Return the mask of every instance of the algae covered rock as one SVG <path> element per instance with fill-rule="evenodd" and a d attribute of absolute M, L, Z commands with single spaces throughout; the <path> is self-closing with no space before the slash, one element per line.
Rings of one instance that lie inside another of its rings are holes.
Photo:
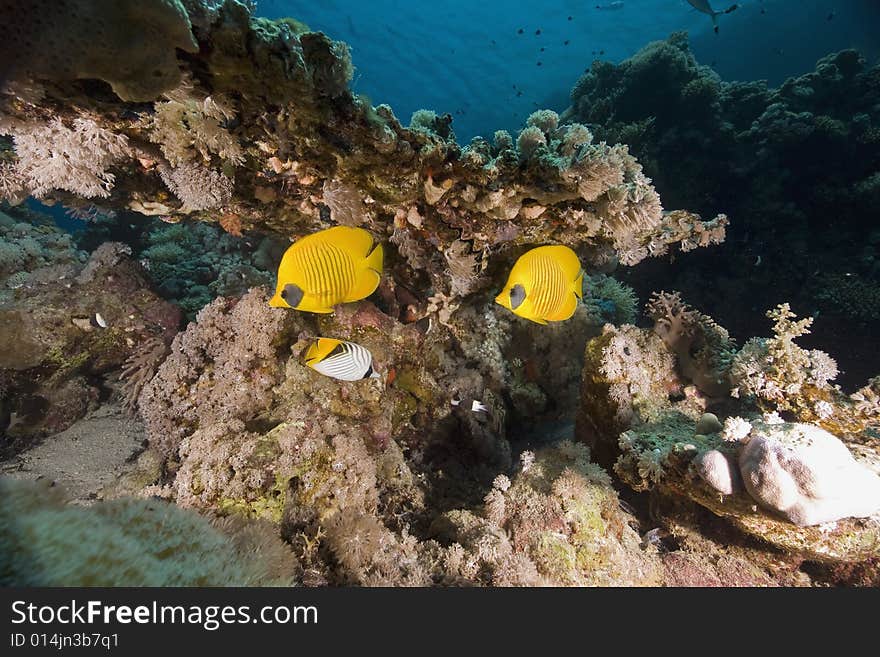
<path fill-rule="evenodd" d="M 67 504 L 59 491 L 40 484 L 0 478 L 3 503 L 0 507 L 0 582 L 5 586 L 209 586 L 290 585 L 298 566 L 293 555 L 267 528 L 245 523 L 223 522 L 219 523 L 229 534 L 214 528 L 206 518 L 159 500 L 121 499 L 84 507 Z"/>
<path fill-rule="evenodd" d="M 601 468 L 589 461 L 589 451 L 582 445 L 563 440 L 558 445 L 522 455 L 519 470 L 510 478 L 502 474 L 496 478 L 480 513 L 458 510 L 445 514 L 432 525 L 432 531 L 443 542 L 453 541 L 466 556 L 458 566 L 468 578 L 479 575 L 493 585 L 613 586 L 658 586 L 662 580 L 662 570 L 656 550 L 651 546 L 643 546 L 639 536 L 630 525 L 633 519 L 622 508 L 608 476 Z"/>

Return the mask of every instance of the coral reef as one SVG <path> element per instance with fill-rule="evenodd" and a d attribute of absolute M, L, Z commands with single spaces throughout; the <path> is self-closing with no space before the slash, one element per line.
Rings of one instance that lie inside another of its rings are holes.
<path fill-rule="evenodd" d="M 218 296 L 239 296 L 254 286 L 274 283 L 274 269 L 284 248 L 281 243 L 268 237 L 234 235 L 227 229 L 224 234 L 214 224 L 192 223 L 171 224 L 160 223 L 146 234 L 139 257 L 156 289 L 162 296 L 180 307 L 187 318 L 192 319 L 201 308 Z"/>
<path fill-rule="evenodd" d="M 653 42 L 620 64 L 595 61 L 570 92 L 572 104 L 560 121 L 585 123 L 599 140 L 626 142 L 666 202 L 706 214 L 722 207 L 733 223 L 729 240 L 737 246 L 706 257 L 696 253 L 684 263 L 647 264 L 627 279 L 642 296 L 658 288 L 677 289 L 739 337 L 756 334 L 760 322 L 755 310 L 771 307 L 786 299 L 807 314 L 822 310 L 819 339 L 843 359 L 847 385 L 855 386 L 880 368 L 875 349 L 855 350 L 853 345 L 871 342 L 871 325 L 880 278 L 876 227 L 872 219 L 877 200 L 877 168 L 880 164 L 880 92 L 877 82 L 880 66 L 871 67 L 852 49 L 829 55 L 817 62 L 815 71 L 788 80 L 775 89 L 762 82 L 728 82 L 694 59 L 684 33 L 676 33 L 664 41 Z"/>
<path fill-rule="evenodd" d="M 110 387 L 104 377 L 117 370 L 141 342 L 153 340 L 169 341 L 178 329 L 180 311 L 151 292 L 140 266 L 129 257 L 130 247 L 116 243 L 105 243 L 88 257 L 73 247 L 71 236 L 48 224 L 17 223 L 5 215 L 0 215 L 0 226 L 4 239 L 0 252 L 3 288 L 0 292 L 0 328 L 4 337 L 0 350 L 0 371 L 4 380 L 5 418 L 0 426 L 3 451 L 15 451 L 27 445 L 31 439 L 64 430 L 105 398 Z"/>
<path fill-rule="evenodd" d="M 599 462 L 609 466 L 632 489 L 701 505 L 746 532 L 801 558 L 832 562 L 856 562 L 876 557 L 880 544 L 880 447 L 872 430 L 871 384 L 850 398 L 828 384 L 837 372 L 832 359 L 822 352 L 800 349 L 792 340 L 805 333 L 812 320 L 797 320 L 785 303 L 767 314 L 774 322 L 775 338 L 750 340 L 739 352 L 725 331 L 712 320 L 684 304 L 678 294 L 659 293 L 648 303 L 647 312 L 655 320 L 654 330 L 606 326 L 602 335 L 587 343 L 577 427 L 578 438 L 591 446 Z M 793 422 L 784 422 L 777 412 L 785 412 Z"/>
<path fill-rule="evenodd" d="M 447 117 L 417 112 L 410 128 L 403 127 L 387 106 L 374 107 L 348 90 L 352 69 L 347 47 L 291 21 L 256 18 L 237 0 L 206 3 L 195 0 L 156 3 L 155 11 L 135 15 L 128 2 L 120 3 L 102 20 L 103 29 L 166 31 L 149 43 L 154 62 L 149 84 L 135 85 L 141 69 L 127 49 L 83 43 L 75 34 L 79 22 L 108 3 L 93 0 L 75 22 L 60 14 L 51 29 L 63 32 L 70 49 L 57 72 L 18 54 L 10 59 L 12 81 L 0 93 L 0 132 L 13 136 L 12 148 L 3 150 L 0 188 L 9 202 L 20 200 L 23 188 L 75 206 L 75 196 L 103 196 L 106 209 L 132 209 L 144 214 L 224 222 L 237 230 L 259 228 L 297 237 L 332 222 L 362 226 L 400 246 L 387 260 L 396 280 L 416 295 L 420 314 L 426 312 L 430 297 L 451 299 L 490 289 L 492 277 L 469 276 L 470 265 L 482 268 L 490 253 L 498 267 L 512 263 L 525 246 L 553 242 L 576 246 L 585 258 L 616 253 L 619 261 L 630 266 L 679 242 L 684 250 L 723 240 L 727 219 L 722 215 L 708 222 L 683 211 L 664 213 L 657 194 L 626 146 L 595 143 L 584 125 L 559 125 L 557 114 L 546 110 L 534 113 L 516 139 L 499 137 L 493 146 L 479 137 L 463 148 L 454 142 Z M 35 40 L 32 19 L 11 11 L 8 23 Z M 98 64 L 112 53 L 123 65 L 110 72 Z M 173 75 L 166 69 L 176 46 L 189 54 L 177 57 Z M 33 167 L 37 163 L 64 162 L 63 172 Z M 81 84 L 79 78 L 103 80 L 115 90 Z M 42 158 L 29 145 L 51 148 L 56 157 Z M 445 274 L 448 262 L 459 272 L 451 282 Z M 431 307 L 451 309 L 452 301 Z"/>
<path fill-rule="evenodd" d="M 737 346 L 726 329 L 673 293 L 655 293 L 645 308 L 652 328 L 638 328 L 637 294 L 614 269 L 723 242 L 728 217 L 664 210 L 652 181 L 695 172 L 693 156 L 662 172 L 660 162 L 671 153 L 702 153 L 701 129 L 721 122 L 733 156 L 679 195 L 705 213 L 705 185 L 717 184 L 717 198 L 780 213 L 781 221 L 811 221 L 753 187 L 748 149 L 782 165 L 807 150 L 871 154 L 872 108 L 850 128 L 832 112 L 815 109 L 846 87 L 876 93 L 859 58 L 845 52 L 820 63 L 819 72 L 777 89 L 723 83 L 693 60 L 681 35 L 654 44 L 621 65 L 596 64 L 575 88 L 571 112 L 535 111 L 520 131 L 456 144 L 450 115 L 420 110 L 405 128 L 388 108 L 351 93 L 352 64 L 347 46 L 292 20 L 256 18 L 249 3 L 232 0 L 162 0 L 141 11 L 131 2 L 87 1 L 74 17 L 66 4 L 40 34 L 33 16 L 0 6 L 16 36 L 0 69 L 0 200 L 19 205 L 28 194 L 63 204 L 90 225 L 77 242 L 45 222 L 0 219 L 0 422 L 4 453 L 21 452 L 42 437 L 69 450 L 73 438 L 58 433 L 118 392 L 130 414 L 129 467 L 78 508 L 38 486 L 1 480 L 0 581 L 21 584 L 207 584 L 599 586 L 810 584 L 803 561 L 822 562 L 816 581 L 870 581 L 880 553 L 880 385 L 877 378 L 850 396 L 834 385 L 838 365 L 828 354 L 796 344 L 812 327 L 783 304 L 771 311 L 774 335 Z M 269 307 L 273 270 L 289 241 L 330 225 L 361 226 L 387 247 L 386 270 L 374 295 L 321 315 Z M 564 324 L 538 327 L 490 303 L 506 270 L 531 245 L 570 244 L 585 267 L 584 301 Z M 342 382 L 303 365 L 304 351 L 319 336 L 351 340 L 370 352 L 376 377 Z M 82 40 L 82 24 L 105 12 L 94 32 L 136 30 L 131 42 Z M 56 56 L 15 50 L 49 37 L 67 48 Z M 875 200 L 876 183 L 866 170 L 848 195 Z M 873 272 L 863 269 L 850 297 L 869 295 Z M 162 219 L 149 228 L 128 219 L 130 211 Z M 843 203 L 826 182 L 820 196 Z M 129 246 L 107 235 L 138 235 Z M 181 313 L 193 320 L 179 333 Z"/>

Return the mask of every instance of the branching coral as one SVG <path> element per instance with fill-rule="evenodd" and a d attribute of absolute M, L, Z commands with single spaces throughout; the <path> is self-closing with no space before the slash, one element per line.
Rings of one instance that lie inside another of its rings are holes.
<path fill-rule="evenodd" d="M 795 339 L 808 333 L 813 321 L 812 317 L 794 321 L 796 316 L 791 310 L 789 304 L 785 303 L 766 313 L 773 321 L 774 338 L 754 338 L 748 341 L 734 359 L 731 369 L 734 395 L 747 395 L 776 410 L 792 410 L 813 405 L 809 403 L 810 389 L 826 389 L 837 374 L 836 362 L 829 356 L 818 350 L 804 350 L 794 343 Z"/>

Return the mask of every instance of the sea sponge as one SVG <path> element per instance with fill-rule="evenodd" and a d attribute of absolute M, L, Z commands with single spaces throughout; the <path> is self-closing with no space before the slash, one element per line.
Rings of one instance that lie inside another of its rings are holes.
<path fill-rule="evenodd" d="M 214 529 L 207 519 L 159 500 L 123 499 L 98 503 L 90 507 L 68 505 L 57 490 L 44 485 L 0 477 L 0 496 L 4 500 L 0 510 L 0 586 L 214 586 L 291 585 L 295 558 L 278 541 L 254 540 L 256 535 L 239 537 L 237 541 Z M 273 557 L 273 563 L 266 564 L 267 555 Z"/>
<path fill-rule="evenodd" d="M 124 101 L 142 102 L 154 100 L 163 92 L 176 86 L 181 81 L 175 48 L 191 53 L 199 51 L 186 10 L 179 0 L 81 0 L 61 3 L 54 0 L 34 0 L 27 3 L 6 2 L 0 5 L 0 23 L 7 27 L 0 45 L 0 77 L 24 78 L 29 75 L 59 81 L 93 78 L 105 80 Z"/>

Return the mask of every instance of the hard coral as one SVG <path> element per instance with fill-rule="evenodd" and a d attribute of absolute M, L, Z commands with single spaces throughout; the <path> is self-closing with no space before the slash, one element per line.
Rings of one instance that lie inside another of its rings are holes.
<path fill-rule="evenodd" d="M 126 101 L 140 102 L 153 100 L 161 93 L 176 86 L 180 78 L 175 48 L 191 53 L 199 51 L 191 30 L 187 12 L 179 0 L 159 0 L 145 4 L 135 0 L 87 0 L 69 4 L 37 0 L 24 8 L 13 2 L 4 2 L 0 7 L 0 21 L 11 28 L 0 46 L 0 72 L 3 78 L 24 79 L 31 75 L 52 80 L 100 79 L 110 84 L 118 96 Z"/>

